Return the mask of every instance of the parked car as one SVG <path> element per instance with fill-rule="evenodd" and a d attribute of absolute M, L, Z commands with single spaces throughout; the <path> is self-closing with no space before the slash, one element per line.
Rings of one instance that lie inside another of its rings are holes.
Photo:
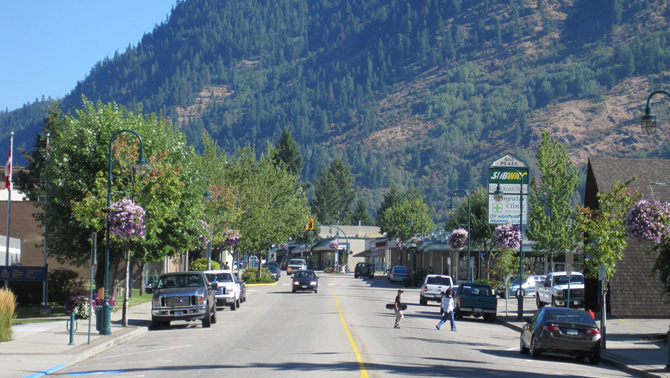
<path fill-rule="evenodd" d="M 571 272 L 568 278 L 568 272 L 555 272 L 549 273 L 543 282 L 539 282 L 536 286 L 536 304 L 538 309 L 549 304 L 553 307 L 568 307 L 568 299 L 570 302 L 570 307 L 576 308 L 579 307 L 584 307 L 585 291 L 585 279 L 582 273 L 578 272 Z"/>
<path fill-rule="evenodd" d="M 535 288 L 537 284 L 542 282 L 546 279 L 546 275 L 528 275 L 523 281 L 520 289 L 519 284 L 519 278 L 517 277 L 512 280 L 510 287 L 506 291 L 504 288 L 496 291 L 498 295 L 502 298 L 512 297 L 527 296 L 535 296 L 536 292 Z"/>
<path fill-rule="evenodd" d="M 534 316 L 523 326 L 520 337 L 520 351 L 524 354 L 528 353 L 534 358 L 540 357 L 543 352 L 573 355 L 579 360 L 589 357 L 589 363 L 598 364 L 601 358 L 600 352 L 601 334 L 595 321 L 589 313 L 581 310 L 551 307 L 546 307 L 538 310 Z"/>
<path fill-rule="evenodd" d="M 274 279 L 277 282 L 281 275 L 281 269 L 280 269 L 278 264 L 272 264 L 268 265 L 268 269 L 273 280 Z"/>
<path fill-rule="evenodd" d="M 388 275 L 388 280 L 392 282 L 390 283 L 398 282 L 402 282 L 405 278 L 409 277 L 409 269 L 405 266 L 394 266 L 389 270 Z"/>
<path fill-rule="evenodd" d="M 368 262 L 360 262 L 356 264 L 354 272 L 355 278 L 357 278 L 360 276 L 365 276 L 369 278 L 374 278 L 374 265 Z"/>
<path fill-rule="evenodd" d="M 171 321 L 180 320 L 190 321 L 201 320 L 204 328 L 210 327 L 216 320 L 215 292 L 216 284 L 209 282 L 203 271 L 189 271 L 187 272 L 180 272 L 166 273 L 161 275 L 156 286 L 148 289 L 148 293 L 153 293 L 151 314 L 152 322 L 152 328 L 156 329 L 169 326 Z"/>
<path fill-rule="evenodd" d="M 427 305 L 427 301 L 432 301 L 441 302 L 442 294 L 454 285 L 451 277 L 447 275 L 428 274 L 425 278 L 420 291 L 420 305 Z"/>
<path fill-rule="evenodd" d="M 287 275 L 291 275 L 300 270 L 307 270 L 307 263 L 305 259 L 291 259 L 288 264 L 287 269 Z"/>
<path fill-rule="evenodd" d="M 207 271 L 204 271 L 209 281 L 216 284 L 216 303 L 217 307 L 229 306 L 231 310 L 235 311 L 240 305 L 240 300 L 241 288 L 236 275 L 230 270 L 211 270 Z"/>
<path fill-rule="evenodd" d="M 497 298 L 491 286 L 484 284 L 466 282 L 468 283 L 461 283 L 455 293 L 455 304 L 454 313 L 457 319 L 461 319 L 465 316 L 473 316 L 477 318 L 481 316 L 486 320 L 493 322 L 496 318 L 497 310 Z"/>
<path fill-rule="evenodd" d="M 292 292 L 300 291 L 306 291 L 313 290 L 316 294 L 318 291 L 318 278 L 316 274 L 313 270 L 301 270 L 295 272 L 292 282 Z"/>

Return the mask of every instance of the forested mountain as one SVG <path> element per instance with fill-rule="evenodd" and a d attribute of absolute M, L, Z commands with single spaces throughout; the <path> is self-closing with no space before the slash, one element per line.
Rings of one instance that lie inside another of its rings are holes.
<path fill-rule="evenodd" d="M 299 0 L 183 0 L 176 3 L 168 20 L 143 37 L 140 43 L 109 59 L 99 62 L 60 104 L 64 112 L 81 105 L 81 97 L 120 104 L 158 114 L 173 121 L 199 147 L 205 130 L 228 152 L 249 143 L 264 151 L 266 142 L 277 140 L 286 126 L 304 154 L 303 181 L 309 182 L 335 158 L 340 157 L 356 176 L 358 194 L 374 212 L 384 193 L 393 183 L 400 188 L 420 188 L 437 221 L 443 221 L 452 190 L 472 189 L 485 183 L 488 164 L 505 153 L 514 153 L 531 164 L 541 131 L 547 129 L 568 148 L 578 165 L 583 165 L 589 155 L 628 156 L 662 150 L 670 129 L 648 138 L 636 125 L 649 92 L 663 87 L 670 48 L 667 0 Z M 12 112 L 0 112 L 0 144 L 12 130 L 17 131 L 16 144 L 30 149 L 49 101 L 32 103 Z"/>

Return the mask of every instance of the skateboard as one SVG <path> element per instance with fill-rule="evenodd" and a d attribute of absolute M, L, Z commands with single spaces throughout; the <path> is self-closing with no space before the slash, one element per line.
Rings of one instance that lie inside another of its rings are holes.
<path fill-rule="evenodd" d="M 386 308 L 390 310 L 395 310 L 395 303 L 390 303 L 386 305 Z M 402 303 L 399 307 L 400 311 L 404 311 L 407 309 L 407 305 L 403 304 Z"/>

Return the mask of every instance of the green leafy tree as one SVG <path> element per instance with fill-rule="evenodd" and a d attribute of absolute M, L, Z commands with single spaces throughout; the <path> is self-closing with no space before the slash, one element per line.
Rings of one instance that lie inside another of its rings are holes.
<path fill-rule="evenodd" d="M 585 260 L 585 277 L 590 278 L 597 278 L 599 265 L 604 265 L 606 269 L 606 278 L 605 287 L 616 272 L 616 264 L 622 260 L 623 252 L 627 245 L 628 238 L 625 229 L 625 218 L 628 211 L 640 198 L 640 194 L 631 190 L 628 186 L 629 181 L 623 184 L 617 181 L 608 193 L 598 192 L 598 208 L 596 209 L 578 207 L 576 222 L 578 231 L 583 234 L 584 240 L 582 246 L 584 254 L 593 257 Z"/>
<path fill-rule="evenodd" d="M 402 199 L 402 194 L 394 184 L 392 184 L 388 191 L 384 195 L 383 199 L 377 214 L 378 218 L 377 219 L 379 225 L 379 217 L 389 208 L 403 200 Z M 384 230 L 381 231 L 384 232 Z"/>
<path fill-rule="evenodd" d="M 189 270 L 192 271 L 203 271 L 208 270 L 209 262 L 210 261 L 206 258 L 201 258 L 193 260 L 189 266 Z M 220 264 L 216 261 L 211 261 L 211 269 L 216 270 L 220 269 Z"/>
<path fill-rule="evenodd" d="M 412 236 L 420 234 L 422 223 L 424 231 L 434 229 L 434 223 L 428 206 L 418 192 L 410 189 L 404 196 L 403 199 L 384 211 L 378 218 L 378 224 L 383 232 L 385 232 L 389 238 L 399 238 L 405 242 Z"/>
<path fill-rule="evenodd" d="M 527 237 L 535 242 L 534 251 L 551 256 L 562 254 L 574 249 L 576 241 L 576 231 L 571 219 L 574 213 L 571 200 L 579 182 L 578 174 L 564 146 L 557 141 L 553 141 L 549 132 L 545 131 L 542 134 L 542 140 L 537 151 L 536 156 L 540 177 L 531 180 L 529 226 Z"/>
<path fill-rule="evenodd" d="M 113 103 L 95 104 L 84 99 L 82 109 L 75 110 L 74 115 L 65 116 L 52 133 L 50 157 L 46 172 L 49 178 L 48 196 L 49 200 L 44 208 L 48 219 L 49 254 L 61 261 L 81 266 L 89 261 L 92 231 L 98 232 L 99 261 L 105 261 L 105 240 L 107 197 L 107 178 L 109 166 L 109 143 L 113 134 L 124 129 L 133 129 L 144 139 L 144 154 L 153 169 L 148 175 L 134 175 L 131 166 L 139 156 L 139 140 L 129 133 L 118 134 L 113 146 L 112 203 L 121 198 L 132 198 L 146 210 L 146 238 L 131 242 L 132 257 L 136 261 L 159 260 L 192 248 L 196 242 L 196 223 L 200 218 L 203 188 L 195 179 L 189 157 L 194 154 L 193 149 L 186 145 L 184 136 L 175 132 L 163 121 L 159 121 L 156 117 L 133 113 Z M 123 259 L 124 241 L 111 237 L 110 242 L 110 282 L 114 282 L 117 266 Z M 103 283 L 105 264 L 98 264 L 96 283 L 99 288 Z"/>

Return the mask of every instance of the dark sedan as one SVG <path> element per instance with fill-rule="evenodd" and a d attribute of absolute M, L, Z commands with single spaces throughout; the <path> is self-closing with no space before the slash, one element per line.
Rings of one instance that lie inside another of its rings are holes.
<path fill-rule="evenodd" d="M 271 275 L 272 279 L 276 280 L 277 282 L 281 275 L 281 271 L 279 266 L 278 264 L 276 265 L 268 265 L 268 269 Z"/>
<path fill-rule="evenodd" d="M 520 353 L 529 353 L 534 358 L 539 358 L 543 352 L 573 355 L 580 361 L 589 356 L 589 363 L 598 364 L 601 358 L 600 350 L 601 344 L 601 334 L 597 325 L 590 314 L 582 310 L 553 307 L 543 307 L 523 327 L 520 338 Z"/>
<path fill-rule="evenodd" d="M 299 290 L 308 291 L 314 291 L 316 294 L 318 290 L 318 278 L 313 270 L 299 270 L 294 273 L 292 283 L 292 292 L 295 292 Z"/>

